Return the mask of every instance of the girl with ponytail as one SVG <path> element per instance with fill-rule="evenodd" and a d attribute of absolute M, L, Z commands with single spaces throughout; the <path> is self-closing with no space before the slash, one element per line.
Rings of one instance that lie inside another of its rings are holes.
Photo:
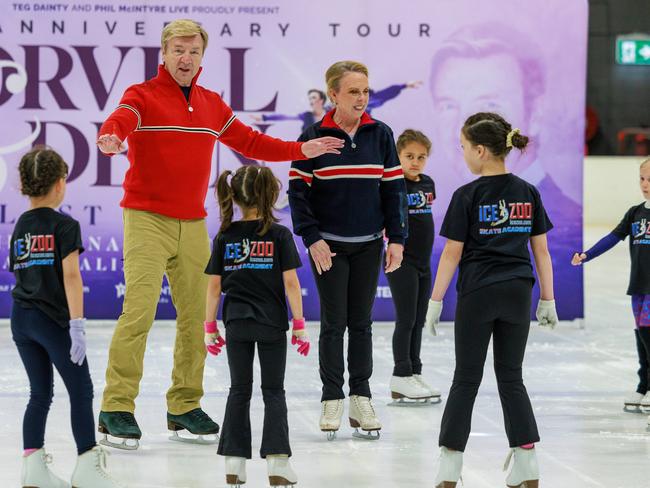
<path fill-rule="evenodd" d="M 310 346 L 303 317 L 301 287 L 295 270 L 302 264 L 290 230 L 278 224 L 273 212 L 280 190 L 280 183 L 268 167 L 242 166 L 236 172 L 226 171 L 219 176 L 216 193 L 220 209 L 221 224 L 206 271 L 210 278 L 208 289 L 205 323 L 205 341 L 208 352 L 217 356 L 226 344 L 231 383 L 218 451 L 225 459 L 227 485 L 238 485 L 246 482 L 245 460 L 251 458 L 251 435 L 249 417 L 250 401 L 252 394 L 254 350 L 257 343 L 262 380 L 261 386 L 265 405 L 264 425 L 260 456 L 267 459 L 270 485 L 291 485 L 298 481 L 289 463 L 290 450 L 284 383 L 287 345 L 288 315 L 286 297 L 292 312 L 292 342 L 299 354 L 307 356 Z M 220 335 L 216 320 L 221 293 L 225 294 L 222 318 L 226 332 L 226 340 Z M 235 205 L 239 210 L 242 218 L 235 220 Z"/>
<path fill-rule="evenodd" d="M 534 446 L 540 439 L 531 403 L 522 379 L 522 366 L 530 324 L 532 290 L 535 279 L 530 257 L 529 245 L 535 260 L 540 289 L 540 297 L 536 314 L 540 325 L 554 327 L 558 321 L 554 299 L 552 261 L 548 250 L 546 233 L 552 228 L 537 188 L 506 170 L 506 158 L 513 148 L 523 151 L 530 140 L 499 115 L 492 113 L 477 113 L 468 118 L 461 131 L 460 141 L 467 167 L 479 178 L 455 190 L 439 234 L 448 239 L 439 262 L 436 278 L 425 322 L 428 329 L 433 333 L 441 315 L 443 298 L 458 266 L 457 297 L 454 325 L 456 368 L 440 429 L 441 461 L 435 483 L 436 488 L 454 488 L 460 478 L 463 454 L 471 429 L 472 410 L 481 380 L 489 342 L 493 342 L 494 366 L 504 417 L 505 428 L 511 450 L 505 465 L 514 457 L 513 467 L 506 479 L 507 487 L 538 487 L 539 473 Z"/>

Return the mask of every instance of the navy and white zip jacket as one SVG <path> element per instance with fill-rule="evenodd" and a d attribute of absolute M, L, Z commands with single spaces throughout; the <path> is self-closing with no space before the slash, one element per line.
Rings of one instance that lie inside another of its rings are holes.
<path fill-rule="evenodd" d="M 306 247 L 322 239 L 321 232 L 347 237 L 367 236 L 385 231 L 390 243 L 404 244 L 407 234 L 407 208 L 406 187 L 391 129 L 385 124 L 364 113 L 353 139 L 333 121 L 334 110 L 327 113 L 323 120 L 307 128 L 298 140 L 305 141 L 325 136 L 341 137 L 346 142 L 340 154 L 325 154 L 313 159 L 293 161 L 289 175 L 289 196 L 294 232 L 301 237 Z"/>

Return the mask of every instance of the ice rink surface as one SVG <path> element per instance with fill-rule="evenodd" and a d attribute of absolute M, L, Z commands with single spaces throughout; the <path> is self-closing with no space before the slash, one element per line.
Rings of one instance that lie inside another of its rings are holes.
<path fill-rule="evenodd" d="M 542 439 L 537 448 L 541 473 L 541 486 L 556 488 L 650 488 L 650 432 L 646 431 L 648 415 L 622 412 L 622 398 L 635 390 L 637 362 L 629 298 L 625 294 L 629 269 L 627 241 L 586 266 L 586 327 L 582 330 L 577 323 L 562 323 L 554 332 L 532 327 L 524 368 L 525 383 L 531 396 Z M 391 344 L 392 324 L 379 323 L 374 326 L 374 372 L 371 383 L 376 409 L 384 427 L 379 441 L 354 440 L 346 421 L 336 440 L 330 443 L 318 429 L 320 385 L 315 347 L 306 359 L 290 349 L 285 387 L 287 392 L 294 468 L 299 475 L 299 486 L 310 488 L 377 487 L 432 487 L 438 463 L 437 438 L 444 404 L 417 408 L 388 408 L 392 359 Z M 131 488 L 164 488 L 225 487 L 224 460 L 215 454 L 217 447 L 188 445 L 167 441 L 165 395 L 170 379 L 174 329 L 171 323 L 156 323 L 151 331 L 136 416 L 144 433 L 140 449 L 136 452 L 110 451 L 109 470 Z M 505 487 L 502 465 L 508 449 L 490 355 L 475 408 L 471 436 L 464 458 L 464 487 Z M 20 487 L 22 417 L 28 394 L 27 380 L 5 320 L 0 327 L 0 488 Z M 68 401 L 62 382 L 56 377 L 54 400 L 47 425 L 46 448 L 54 457 L 53 471 L 68 478 L 74 468 L 75 450 L 70 429 Z M 454 368 L 452 325 L 443 323 L 439 337 L 425 336 L 422 351 L 425 379 L 447 396 Z M 207 359 L 203 408 L 221 425 L 229 383 L 226 355 Z M 97 414 L 103 385 L 108 346 L 115 322 L 93 323 L 89 328 L 89 357 L 95 388 L 95 409 Z M 258 456 L 263 410 L 257 370 L 256 385 L 251 410 L 254 456 Z M 267 487 L 266 463 L 257 457 L 248 463 L 248 488 Z M 611 229 L 590 227 L 585 234 L 587 246 Z M 317 323 L 308 326 L 313 341 L 318 335 Z M 574 297 L 557 297 L 557 300 L 570 300 Z"/>

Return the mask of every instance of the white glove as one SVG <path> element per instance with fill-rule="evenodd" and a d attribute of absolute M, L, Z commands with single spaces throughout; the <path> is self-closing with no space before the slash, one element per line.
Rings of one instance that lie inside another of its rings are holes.
<path fill-rule="evenodd" d="M 439 323 L 443 305 L 443 301 L 436 301 L 429 299 L 426 317 L 425 322 L 426 327 L 432 335 L 436 336 L 437 334 L 436 327 Z"/>
<path fill-rule="evenodd" d="M 555 306 L 555 300 L 545 300 L 539 299 L 538 306 L 536 312 L 536 316 L 540 326 L 549 327 L 552 329 L 556 326 L 559 320 L 557 314 Z"/>

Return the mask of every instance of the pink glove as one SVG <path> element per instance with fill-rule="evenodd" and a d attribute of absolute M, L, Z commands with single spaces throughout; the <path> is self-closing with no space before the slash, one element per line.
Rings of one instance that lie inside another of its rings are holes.
<path fill-rule="evenodd" d="M 292 321 L 292 334 L 291 345 L 298 345 L 297 352 L 303 356 L 307 356 L 309 352 L 310 348 L 310 344 L 306 329 L 305 328 L 305 322 L 304 318 L 298 319 L 294 318 Z"/>
<path fill-rule="evenodd" d="M 206 346 L 206 350 L 211 354 L 217 356 L 221 352 L 221 348 L 227 344 L 219 332 L 216 321 L 210 321 L 212 322 L 204 321 L 204 332 L 205 330 L 204 342 Z"/>

